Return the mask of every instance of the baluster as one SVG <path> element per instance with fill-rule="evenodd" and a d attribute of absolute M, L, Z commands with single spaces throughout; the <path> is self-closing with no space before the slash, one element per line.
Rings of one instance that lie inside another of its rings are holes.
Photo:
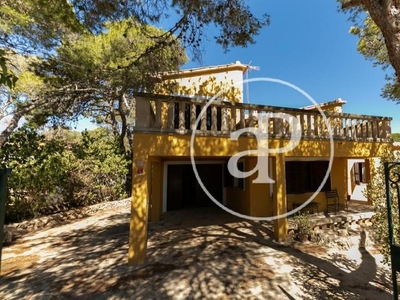
<path fill-rule="evenodd" d="M 319 121 L 321 117 L 318 115 L 314 115 L 314 136 L 317 137 L 318 137 L 319 133 L 320 129 L 319 131 L 320 122 L 321 121 Z"/>
<path fill-rule="evenodd" d="M 304 114 L 300 114 L 300 116 L 299 114 L 300 118 L 301 132 L 301 136 L 305 136 L 305 126 L 304 122 L 305 124 L 304 118 Z"/>
<path fill-rule="evenodd" d="M 162 119 L 162 115 L 161 111 L 162 102 L 161 100 L 157 100 L 155 103 L 155 125 L 154 123 L 155 128 L 161 128 Z"/>
<path fill-rule="evenodd" d="M 276 136 L 280 136 L 280 138 L 283 134 L 283 119 L 281 118 L 273 118 L 274 134 Z"/>
<path fill-rule="evenodd" d="M 340 129 L 339 125 L 340 119 L 336 117 L 334 117 L 333 120 L 333 137 L 338 137 L 340 134 Z"/>
<path fill-rule="evenodd" d="M 228 112 L 228 108 L 226 107 L 221 107 L 221 130 L 224 134 L 225 133 L 229 131 L 228 125 L 229 119 Z"/>
<path fill-rule="evenodd" d="M 353 120 L 352 118 L 351 123 L 351 138 L 353 139 L 357 138 L 356 129 L 356 120 Z"/>
<path fill-rule="evenodd" d="M 307 137 L 311 137 L 311 129 L 312 131 L 311 122 L 311 115 L 309 114 L 307 114 Z"/>
<path fill-rule="evenodd" d="M 203 131 L 207 131 L 207 109 L 202 113 L 201 118 L 201 130 Z M 201 106 L 201 110 L 202 112 L 205 106 L 205 104 L 202 104 Z"/>
<path fill-rule="evenodd" d="M 357 138 L 363 137 L 362 136 L 362 124 L 361 120 L 356 120 L 356 134 Z"/>
<path fill-rule="evenodd" d="M 344 129 L 345 125 L 343 123 L 343 118 L 339 118 L 338 125 L 339 126 L 338 130 L 338 134 L 339 138 L 344 138 L 345 136 L 345 131 Z"/>
<path fill-rule="evenodd" d="M 161 129 L 168 129 L 168 116 L 169 104 L 168 102 L 160 101 L 161 105 Z"/>
<path fill-rule="evenodd" d="M 380 123 L 380 134 L 379 138 L 383 139 L 387 139 L 390 135 L 390 129 L 386 120 L 381 120 Z"/>
<path fill-rule="evenodd" d="M 190 129 L 192 130 L 196 130 L 196 129 L 195 125 L 197 117 L 196 114 L 196 106 L 197 108 L 196 104 L 191 104 L 190 107 Z"/>
<path fill-rule="evenodd" d="M 367 137 L 367 130 L 366 125 L 367 127 L 366 122 L 366 120 L 361 120 L 361 135 L 365 140 Z"/>
<path fill-rule="evenodd" d="M 244 128 L 246 127 L 245 122 L 245 112 L 243 108 L 240 108 L 240 128 Z"/>
<path fill-rule="evenodd" d="M 259 109 L 257 117 L 258 127 L 262 133 L 269 133 L 269 122 L 268 124 L 269 119 L 267 117 L 267 112 Z"/>
<path fill-rule="evenodd" d="M 211 106 L 211 131 L 216 132 L 217 130 L 217 122 L 218 118 L 217 117 L 217 106 L 213 104 Z"/>
<path fill-rule="evenodd" d="M 376 139 L 378 138 L 379 132 L 379 125 L 378 120 L 374 120 L 373 125 L 373 138 Z"/>
<path fill-rule="evenodd" d="M 384 123 L 386 123 L 386 137 L 385 137 L 386 139 L 391 138 L 392 131 L 391 130 L 391 124 L 390 120 L 388 120 Z"/>
<path fill-rule="evenodd" d="M 254 110 L 249 110 L 249 117 L 248 115 L 249 120 L 248 127 L 254 127 L 254 125 L 253 114 Z"/>
<path fill-rule="evenodd" d="M 236 129 L 237 117 L 236 113 L 237 114 L 236 108 L 233 105 L 230 110 L 231 114 L 230 127 L 230 131 L 235 131 Z"/>
<path fill-rule="evenodd" d="M 174 102 L 170 102 L 168 103 L 168 107 L 167 128 L 170 129 L 174 129 L 175 119 L 175 104 Z"/>
<path fill-rule="evenodd" d="M 185 108 L 186 104 L 184 102 L 180 101 L 179 104 L 179 129 L 180 131 L 184 131 L 185 129 Z"/>

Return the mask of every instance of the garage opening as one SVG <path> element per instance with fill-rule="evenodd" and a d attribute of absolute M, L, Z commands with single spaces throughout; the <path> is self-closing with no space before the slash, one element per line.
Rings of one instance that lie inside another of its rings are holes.
<path fill-rule="evenodd" d="M 167 167 L 167 203 L 166 207 L 167 211 L 195 207 L 213 206 L 215 204 L 205 193 L 197 181 L 191 164 L 169 164 Z M 223 164 L 216 164 L 196 164 L 198 173 L 204 185 L 214 198 L 221 202 L 223 198 Z"/>

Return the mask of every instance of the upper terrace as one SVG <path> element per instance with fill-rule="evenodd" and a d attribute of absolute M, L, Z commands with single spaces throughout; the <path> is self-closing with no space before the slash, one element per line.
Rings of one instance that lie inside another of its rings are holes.
<path fill-rule="evenodd" d="M 294 133 L 296 128 L 302 139 L 330 139 L 329 126 L 333 140 L 339 140 L 375 142 L 391 141 L 391 117 L 372 116 L 324 111 L 325 118 L 321 113 L 320 108 L 313 106 L 313 108 L 307 107 L 301 109 L 220 101 L 209 103 L 207 99 L 202 100 L 194 98 L 144 94 L 136 97 L 136 117 L 135 132 L 141 132 L 191 134 L 196 125 L 196 120 L 205 106 L 207 106 L 197 125 L 196 135 L 215 136 L 229 136 L 231 132 L 247 127 L 257 127 L 262 124 L 269 137 L 278 139 L 283 138 L 288 138 Z M 276 113 L 281 113 L 278 118 Z"/>

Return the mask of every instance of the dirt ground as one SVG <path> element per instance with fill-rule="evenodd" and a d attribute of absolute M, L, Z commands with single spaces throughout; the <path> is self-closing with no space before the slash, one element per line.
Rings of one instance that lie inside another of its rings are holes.
<path fill-rule="evenodd" d="M 163 216 L 163 221 L 149 225 L 149 236 L 147 262 L 139 266 L 127 266 L 127 260 L 130 208 L 128 204 L 96 212 L 91 216 L 49 229 L 44 229 L 25 235 L 3 249 L 2 266 L 2 275 L 0 279 L 0 299 L 392 299 L 390 272 L 388 268 L 380 263 L 382 257 L 374 247 L 359 249 L 357 245 L 346 250 L 328 248 L 310 243 L 286 245 L 274 242 L 271 236 L 270 225 L 236 218 L 217 208 L 209 208 L 171 212 Z"/>

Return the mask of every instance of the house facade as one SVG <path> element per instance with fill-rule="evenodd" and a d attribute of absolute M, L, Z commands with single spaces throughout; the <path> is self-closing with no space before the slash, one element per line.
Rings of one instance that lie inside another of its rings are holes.
<path fill-rule="evenodd" d="M 211 102 L 206 99 L 196 97 L 142 94 L 136 96 L 136 123 L 134 138 L 132 208 L 130 225 L 129 264 L 144 263 L 147 244 L 147 221 L 159 221 L 161 213 L 175 209 L 204 206 L 211 204 L 210 195 L 220 204 L 242 215 L 257 217 L 269 217 L 283 215 L 292 209 L 292 204 L 304 202 L 311 198 L 322 212 L 326 209 L 325 190 L 337 188 L 340 196 L 348 197 L 348 159 L 362 159 L 365 163 L 364 172 L 370 173 L 370 160 L 392 149 L 390 130 L 391 118 L 343 113 L 342 107 L 346 102 L 340 99 L 315 106 L 292 108 L 250 104 L 219 100 Z M 287 232 L 287 217 L 274 219 L 274 235 L 277 240 L 285 239 Z M 198 175 L 194 174 L 192 161 Z M 235 171 L 229 170 L 230 165 Z"/>

